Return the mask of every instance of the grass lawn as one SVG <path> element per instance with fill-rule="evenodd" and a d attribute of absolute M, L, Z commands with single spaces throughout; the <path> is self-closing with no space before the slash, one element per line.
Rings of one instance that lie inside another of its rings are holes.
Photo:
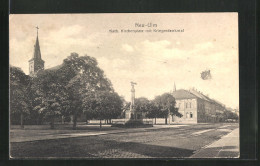
<path fill-rule="evenodd" d="M 22 158 L 26 157 L 33 158 L 59 157 L 64 158 L 140 158 L 170 158 L 175 157 L 179 158 L 191 156 L 195 151 L 217 140 L 234 129 L 238 127 L 238 124 L 205 124 L 201 125 L 191 125 L 178 128 L 161 128 L 155 129 L 151 128 L 143 129 L 138 129 L 134 131 L 130 130 L 120 133 L 94 136 L 56 139 L 24 142 L 11 142 L 11 156 L 15 158 Z M 208 131 L 198 135 L 193 135 L 194 132 L 201 131 L 205 131 L 208 130 Z M 72 132 L 82 132 L 85 130 L 69 130 Z M 32 130 L 23 131 L 29 131 L 33 134 Z M 62 133 L 62 130 L 58 131 Z"/>

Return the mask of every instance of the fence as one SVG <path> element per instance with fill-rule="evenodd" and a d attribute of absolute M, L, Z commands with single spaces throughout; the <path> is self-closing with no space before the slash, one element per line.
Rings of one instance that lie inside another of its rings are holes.
<path fill-rule="evenodd" d="M 130 119 L 112 119 L 111 123 L 112 121 L 112 124 L 124 124 Z M 141 121 L 145 124 L 153 124 L 153 120 L 151 119 L 142 119 L 138 120 Z"/>

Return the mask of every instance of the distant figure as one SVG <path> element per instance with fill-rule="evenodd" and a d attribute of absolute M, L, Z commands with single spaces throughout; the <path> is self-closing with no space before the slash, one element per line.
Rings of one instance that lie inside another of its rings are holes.
<path fill-rule="evenodd" d="M 204 80 L 208 80 L 212 78 L 211 75 L 210 70 L 206 70 L 201 73 L 201 78 Z"/>

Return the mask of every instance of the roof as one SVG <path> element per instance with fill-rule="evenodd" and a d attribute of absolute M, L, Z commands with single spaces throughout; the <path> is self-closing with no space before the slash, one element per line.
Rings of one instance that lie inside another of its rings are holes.
<path fill-rule="evenodd" d="M 227 107 L 226 110 L 230 111 L 234 111 L 235 110 L 230 107 Z"/>
<path fill-rule="evenodd" d="M 46 69 L 38 71 L 37 74 L 45 74 L 51 72 L 55 72 L 62 68 L 63 65 L 62 64 L 57 66 L 56 66 Z"/>
<path fill-rule="evenodd" d="M 173 91 L 172 93 L 173 97 L 178 100 L 183 99 L 190 99 L 199 98 L 201 99 L 209 102 L 213 102 L 217 104 L 223 106 L 221 107 L 225 107 L 226 106 L 222 103 L 214 99 L 212 99 L 201 93 L 193 89 L 189 90 L 179 89 L 181 90 Z"/>
<path fill-rule="evenodd" d="M 46 70 L 50 71 L 50 70 L 54 71 L 52 70 L 58 70 L 63 67 L 63 64 L 61 64 L 47 69 Z"/>
<path fill-rule="evenodd" d="M 191 93 L 201 99 L 211 102 L 211 99 L 199 92 L 195 90 L 190 90 L 190 94 Z"/>
<path fill-rule="evenodd" d="M 181 89 L 179 90 L 173 91 L 172 94 L 175 99 L 193 99 L 198 97 L 188 91 L 183 89 Z"/>
<path fill-rule="evenodd" d="M 211 100 L 220 105 L 223 107 L 225 107 L 225 104 L 222 103 L 217 100 L 213 99 L 211 99 Z M 232 108 L 231 107 L 231 109 L 232 109 Z"/>
<path fill-rule="evenodd" d="M 33 60 L 39 60 L 44 62 L 41 58 L 40 44 L 39 43 L 38 35 L 37 33 L 36 42 L 34 46 L 34 53 L 32 59 L 29 60 L 29 62 Z"/>
<path fill-rule="evenodd" d="M 221 105 L 225 105 L 220 102 L 213 99 L 211 99 L 205 95 L 197 91 L 192 89 L 191 90 L 187 90 L 181 89 L 179 90 L 173 91 L 172 94 L 175 99 L 188 99 L 199 98 L 206 101 L 210 102 L 214 102 Z"/>

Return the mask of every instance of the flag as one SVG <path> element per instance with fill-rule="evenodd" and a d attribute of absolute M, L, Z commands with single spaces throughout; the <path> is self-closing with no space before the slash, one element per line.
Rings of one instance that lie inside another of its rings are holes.
<path fill-rule="evenodd" d="M 208 80 L 212 78 L 211 75 L 210 70 L 206 70 L 201 73 L 201 78 L 204 80 Z"/>

